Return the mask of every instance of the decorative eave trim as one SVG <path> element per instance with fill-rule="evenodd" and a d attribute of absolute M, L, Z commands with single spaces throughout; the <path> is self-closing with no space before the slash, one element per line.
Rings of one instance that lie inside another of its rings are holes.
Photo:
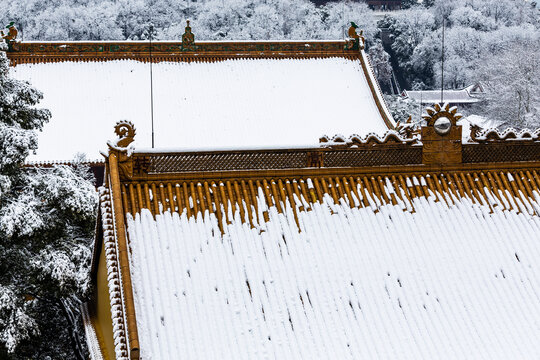
<path fill-rule="evenodd" d="M 68 166 L 85 165 L 91 167 L 104 167 L 104 160 L 84 161 L 78 163 L 71 160 L 43 160 L 41 161 L 26 161 L 24 165 L 26 167 L 34 167 L 47 168 L 61 165 Z"/>
<path fill-rule="evenodd" d="M 140 352 L 138 334 L 130 267 L 127 233 L 125 223 L 125 214 L 122 203 L 122 192 L 120 176 L 120 172 L 123 167 L 123 163 L 128 162 L 132 150 L 129 146 L 133 140 L 136 131 L 132 123 L 128 121 L 119 121 L 115 127 L 115 132 L 120 138 L 113 142 L 108 142 L 109 152 L 106 156 L 107 160 L 109 198 L 112 204 L 112 215 L 118 263 L 118 267 L 120 274 L 120 285 L 122 297 L 122 306 L 124 317 L 125 332 L 127 336 L 127 348 L 129 359 L 140 359 Z"/>
<path fill-rule="evenodd" d="M 337 149 L 342 148 L 349 148 L 356 147 L 381 145 L 400 144 L 408 144 L 410 145 L 419 143 L 420 137 L 418 134 L 411 137 L 404 136 L 395 130 L 388 130 L 384 135 L 380 136 L 375 133 L 370 133 L 365 136 L 361 136 L 357 134 L 352 135 L 348 137 L 338 134 L 331 137 L 325 135 L 318 140 L 323 148 L 324 147 Z"/>
<path fill-rule="evenodd" d="M 115 348 L 116 359 L 128 360 L 128 350 L 125 321 L 124 320 L 124 309 L 122 293 L 122 285 L 117 251 L 114 220 L 111 197 L 109 189 L 103 187 L 99 188 L 100 196 L 101 217 L 103 232 L 103 249 L 105 253 L 109 294 L 113 332 L 113 337 Z"/>
<path fill-rule="evenodd" d="M 502 131 L 495 128 L 482 129 L 477 125 L 472 125 L 470 137 L 472 142 L 483 143 L 494 142 L 517 141 L 535 142 L 540 141 L 540 128 L 534 130 L 527 129 L 517 130 L 513 128 L 508 128 Z"/>
<path fill-rule="evenodd" d="M 444 165 L 429 165 L 421 164 L 353 167 L 319 168 L 286 169 L 270 170 L 242 170 L 220 171 L 206 171 L 196 172 L 148 174 L 137 176 L 130 179 L 123 179 L 122 183 L 126 186 L 141 184 L 145 182 L 157 184 L 167 181 L 190 181 L 195 180 L 218 181 L 237 179 L 287 178 L 292 177 L 330 176 L 382 175 L 396 175 L 400 174 L 407 175 L 433 173 L 441 173 L 461 171 L 502 171 L 519 169 L 525 171 L 540 171 L 540 161 L 532 162 L 527 162 L 480 163 L 468 163 Z"/>
<path fill-rule="evenodd" d="M 185 45 L 180 42 L 156 41 L 151 44 L 147 41 L 87 42 L 17 42 L 7 54 L 12 66 L 24 63 L 41 63 L 71 61 L 106 61 L 124 59 L 131 59 L 145 62 L 178 61 L 220 61 L 229 59 L 250 58 L 307 58 L 330 57 L 358 57 L 358 50 L 347 49 L 345 40 L 337 41 L 255 41 L 243 42 L 239 41 L 223 42 L 199 42 L 189 45 Z"/>
<path fill-rule="evenodd" d="M 125 187 L 127 201 L 125 207 L 127 212 L 133 215 L 141 213 L 142 209 L 148 209 L 154 216 L 169 212 L 175 212 L 182 216 L 187 215 L 188 219 L 203 214 L 214 213 L 222 232 L 232 219 L 239 219 L 233 213 L 239 210 L 241 222 L 257 227 L 263 219 L 268 222 L 266 205 L 259 209 L 257 199 L 262 189 L 269 205 L 273 201 L 280 213 L 292 211 L 297 218 L 298 213 L 307 210 L 304 206 L 297 207 L 292 202 L 292 208 L 284 209 L 278 205 L 304 197 L 314 203 L 318 201 L 322 202 L 326 194 L 332 196 L 336 204 L 343 200 L 349 199 L 358 190 L 365 194 L 365 190 L 383 203 L 396 205 L 396 198 L 405 196 L 410 199 L 420 196 L 429 197 L 438 193 L 444 197 L 453 193 L 454 199 L 464 197 L 499 206 L 506 210 L 516 209 L 530 215 L 540 215 L 540 207 L 533 204 L 540 186 L 538 169 L 513 169 L 499 170 L 487 169 L 483 171 L 472 170 L 448 171 L 426 171 L 414 173 L 390 173 L 356 174 L 349 172 L 340 175 L 334 174 L 312 174 L 308 176 L 297 175 L 256 178 L 240 178 L 208 180 L 197 178 L 190 181 L 179 181 L 174 179 L 133 184 Z M 503 200 L 498 204 L 492 202 L 493 198 L 499 198 L 502 193 L 521 200 L 524 205 L 516 207 Z M 246 213 L 242 204 L 255 207 L 255 211 Z M 369 201 L 363 203 L 367 208 Z M 414 210 L 413 203 L 409 209 Z"/>
<path fill-rule="evenodd" d="M 170 152 L 134 152 L 130 158 L 121 165 L 121 180 L 150 180 L 173 175 L 188 178 L 204 173 L 219 176 L 226 174 L 244 174 L 250 172 L 254 173 L 287 171 L 298 172 L 312 168 L 316 171 L 333 171 L 332 169 L 370 168 L 401 167 L 424 166 L 422 156 L 429 140 L 418 141 L 414 138 L 405 140 L 392 132 L 386 137 L 379 138 L 372 135 L 365 138 L 339 138 L 345 142 L 337 142 L 335 137 L 331 141 L 318 148 L 278 149 L 232 151 Z M 466 144 L 461 145 L 462 163 L 464 167 L 488 164 L 493 168 L 505 168 L 509 163 L 534 165 L 540 163 L 540 142 L 524 141 L 507 141 L 476 144 Z M 433 148 L 433 140 L 430 144 Z"/>

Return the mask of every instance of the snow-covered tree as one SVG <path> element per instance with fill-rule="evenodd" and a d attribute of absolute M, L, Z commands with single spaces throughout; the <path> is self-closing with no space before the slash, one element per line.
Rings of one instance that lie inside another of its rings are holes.
<path fill-rule="evenodd" d="M 378 32 L 373 13 L 365 3 L 361 2 L 342 1 L 340 2 L 331 2 L 321 9 L 322 13 L 322 20 L 325 28 L 322 34 L 321 38 L 326 39 L 343 39 L 346 35 L 351 21 L 355 22 L 358 26 L 358 28 L 363 30 L 368 43 L 372 41 Z"/>
<path fill-rule="evenodd" d="M 365 3 L 352 1 L 330 2 L 323 6 L 318 7 L 308 0 L 208 0 L 202 1 L 186 0 L 182 1 L 164 0 L 46 0 L 19 0 L 0 14 L 0 24 L 15 21 L 21 33 L 21 37 L 27 40 L 103 40 L 144 39 L 151 22 L 156 32 L 156 39 L 181 39 L 187 17 L 191 20 L 197 39 L 203 40 L 230 39 L 340 39 L 345 37 L 350 21 L 355 21 L 364 32 L 370 42 L 377 32 L 372 12 Z"/>
<path fill-rule="evenodd" d="M 389 90 L 391 86 L 392 68 L 390 62 L 390 55 L 385 51 L 381 41 L 377 39 L 369 48 L 368 53 L 370 57 L 371 62 L 378 81 L 381 86 L 384 90 Z"/>
<path fill-rule="evenodd" d="M 401 74 L 410 84 L 419 78 L 423 81 L 427 78 L 431 78 L 430 73 L 426 74 L 423 70 L 414 71 L 414 65 L 411 61 L 414 51 L 422 42 L 426 38 L 430 36 L 436 30 L 435 21 L 431 13 L 425 9 L 420 7 L 416 7 L 411 9 L 401 12 L 394 16 L 388 16 L 385 20 L 391 34 L 391 38 L 393 42 L 391 46 L 392 52 L 398 66 L 398 70 Z"/>
<path fill-rule="evenodd" d="M 393 42 L 391 46 L 394 70 L 399 79 L 404 79 L 403 87 L 432 89 L 440 87 L 441 71 L 442 19 L 446 18 L 445 45 L 444 53 L 445 61 L 445 88 L 461 88 L 479 80 L 479 71 L 481 65 L 498 56 L 515 43 L 538 35 L 540 31 L 540 10 L 535 2 L 524 0 L 436 0 L 430 8 L 415 7 L 403 12 L 394 14 L 390 13 L 383 21 L 383 25 L 389 28 Z"/>
<path fill-rule="evenodd" d="M 71 167 L 59 166 L 48 168 L 23 167 L 26 157 L 37 148 L 37 133 L 50 118 L 50 112 L 36 107 L 43 95 L 27 83 L 9 77 L 8 61 L 5 52 L 5 44 L 1 42 L 0 57 L 0 357 L 11 359 L 84 359 L 84 346 L 80 340 L 80 321 L 77 316 L 80 303 L 89 291 L 88 271 L 90 255 L 89 244 L 95 220 L 96 192 L 87 168 L 83 165 Z"/>
<path fill-rule="evenodd" d="M 398 121 L 404 124 L 410 116 L 414 123 L 418 123 L 422 120 L 421 115 L 424 110 L 420 103 L 410 98 L 405 98 L 400 95 L 385 95 L 385 100 L 393 117 L 396 122 Z"/>
<path fill-rule="evenodd" d="M 449 15 L 448 20 L 455 26 L 459 26 L 463 28 L 470 28 L 475 30 L 484 31 L 490 31 L 496 29 L 497 25 L 495 20 L 483 14 L 481 11 L 469 6 L 455 8 Z"/>
<path fill-rule="evenodd" d="M 537 38 L 513 43 L 497 56 L 491 57 L 485 62 L 480 64 L 480 68 L 478 72 L 479 78 L 487 88 L 486 98 L 487 102 L 478 108 L 478 113 L 490 119 L 495 120 L 506 126 L 537 128 L 540 127 L 540 83 L 540 44 L 540 37 Z"/>

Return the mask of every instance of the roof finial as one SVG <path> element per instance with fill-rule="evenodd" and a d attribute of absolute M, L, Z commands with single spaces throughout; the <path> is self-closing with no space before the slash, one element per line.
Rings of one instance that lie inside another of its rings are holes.
<path fill-rule="evenodd" d="M 353 22 L 351 22 L 351 26 L 349 27 L 348 34 L 347 49 L 352 50 L 362 50 L 364 49 L 365 39 L 363 35 L 363 30 L 360 30 L 360 34 L 359 35 L 356 31 L 358 27 L 358 25 Z"/>
<path fill-rule="evenodd" d="M 417 124 L 412 121 L 412 116 L 409 116 L 407 120 L 403 123 L 399 121 L 397 123 L 395 129 L 398 133 L 400 135 L 407 139 L 411 139 L 416 136 L 420 134 L 420 128 Z"/>
<path fill-rule="evenodd" d="M 6 26 L 7 32 L 6 34 L 4 31 L 0 31 L 0 34 L 1 38 L 5 40 L 8 45 L 9 50 L 13 50 L 13 45 L 16 41 L 17 35 L 18 35 L 18 31 L 14 25 L 14 22 L 11 22 Z"/>
<path fill-rule="evenodd" d="M 182 46 L 185 47 L 183 48 L 192 46 L 194 43 L 194 35 L 191 30 L 190 24 L 190 20 L 186 20 L 186 23 L 185 32 L 182 36 Z"/>
<path fill-rule="evenodd" d="M 116 140 L 115 146 L 121 148 L 126 148 L 134 141 L 134 137 L 136 133 L 135 125 L 131 122 L 126 120 L 119 120 L 114 127 L 116 135 L 120 138 Z"/>
<path fill-rule="evenodd" d="M 350 38 L 357 39 L 359 38 L 359 36 L 356 32 L 356 29 L 359 27 L 353 22 L 351 22 L 351 25 L 348 31 L 348 35 Z"/>

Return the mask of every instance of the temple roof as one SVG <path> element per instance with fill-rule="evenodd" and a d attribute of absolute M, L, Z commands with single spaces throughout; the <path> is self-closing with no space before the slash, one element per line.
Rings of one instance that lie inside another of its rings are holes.
<path fill-rule="evenodd" d="M 169 353 L 188 358 L 443 358 L 466 358 L 472 353 L 488 358 L 533 357 L 540 349 L 538 344 L 540 312 L 536 295 L 540 276 L 534 265 L 540 255 L 537 235 L 540 230 L 540 131 L 524 133 L 471 130 L 471 143 L 463 144 L 456 108 L 436 106 L 425 114 L 427 125 L 419 129 L 403 123 L 383 136 L 322 137 L 319 147 L 282 149 L 211 151 L 189 151 L 128 149 L 134 133 L 130 123 L 118 124 L 119 141 L 109 143 L 107 182 L 101 192 L 104 248 L 106 252 L 118 357 L 166 357 Z"/>
<path fill-rule="evenodd" d="M 194 41 L 189 24 L 182 41 L 136 42 L 12 42 L 8 53 L 15 78 L 29 81 L 45 95 L 40 105 L 51 110 L 52 118 L 39 137 L 39 150 L 30 160 L 70 160 L 79 152 L 85 153 L 89 159 L 98 159 L 102 136 L 117 120 L 125 119 L 135 123 L 139 132 L 137 147 L 152 147 L 152 123 L 153 121 L 155 146 L 161 148 L 207 149 L 248 148 L 290 148 L 296 146 L 314 146 L 320 136 L 329 133 L 382 133 L 395 125 L 385 103 L 367 56 L 363 50 L 363 37 L 356 35 L 356 39 L 339 41 L 258 41 L 214 42 Z"/>

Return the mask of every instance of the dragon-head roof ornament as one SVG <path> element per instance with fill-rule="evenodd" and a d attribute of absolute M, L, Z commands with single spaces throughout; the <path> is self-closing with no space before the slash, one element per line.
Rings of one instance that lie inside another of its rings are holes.
<path fill-rule="evenodd" d="M 120 120 L 115 124 L 114 128 L 115 134 L 119 137 L 114 141 L 108 142 L 108 145 L 112 148 L 123 151 L 127 150 L 129 146 L 134 140 L 136 134 L 136 130 L 134 125 L 131 121 L 125 120 Z"/>

